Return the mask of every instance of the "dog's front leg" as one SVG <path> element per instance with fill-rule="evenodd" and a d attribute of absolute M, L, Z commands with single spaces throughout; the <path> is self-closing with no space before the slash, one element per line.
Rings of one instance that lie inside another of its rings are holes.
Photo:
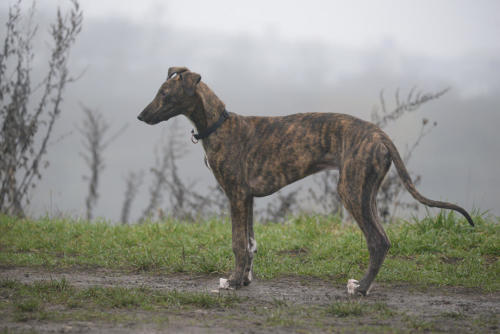
<path fill-rule="evenodd" d="M 235 266 L 234 271 L 229 279 L 229 284 L 231 287 L 238 288 L 242 286 L 244 282 L 245 272 L 249 267 L 251 259 L 249 244 L 248 218 L 251 214 L 251 210 L 253 210 L 253 198 L 250 196 L 240 196 L 231 200 L 232 238 L 232 246 L 235 257 Z"/>
<path fill-rule="evenodd" d="M 255 239 L 253 227 L 253 198 L 252 198 L 248 208 L 247 222 L 248 236 L 249 260 L 247 263 L 243 280 L 243 285 L 248 286 L 252 282 L 253 278 L 253 260 L 254 256 L 257 251 L 257 243 Z"/>

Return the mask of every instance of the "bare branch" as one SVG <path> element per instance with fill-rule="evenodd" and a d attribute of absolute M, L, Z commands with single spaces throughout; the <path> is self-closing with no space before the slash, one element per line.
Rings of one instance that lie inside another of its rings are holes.
<path fill-rule="evenodd" d="M 425 93 L 425 94 L 413 87 L 409 92 L 404 102 L 400 101 L 398 89 L 395 94 L 396 106 L 390 113 L 386 111 L 384 96 L 382 90 L 380 96 L 380 103 L 383 113 L 381 113 L 375 108 L 372 113 L 372 121 L 381 127 L 384 127 L 391 122 L 394 122 L 405 115 L 418 109 L 425 103 L 432 100 L 437 99 L 449 91 L 449 87 L 435 93 Z M 377 199 L 380 214 L 384 220 L 392 220 L 399 208 L 414 210 L 418 208 L 416 203 L 406 203 L 400 200 L 403 193 L 403 185 L 401 182 L 396 170 L 392 168 L 382 184 L 378 194 Z M 407 166 L 414 152 L 425 136 L 429 134 L 437 125 L 436 121 L 431 124 L 428 119 L 424 118 L 421 124 L 419 133 L 410 145 L 407 146 L 402 158 Z M 413 177 L 415 185 L 420 182 L 421 176 L 417 175 Z"/>
<path fill-rule="evenodd" d="M 103 115 L 82 105 L 85 116 L 81 127 L 76 127 L 83 137 L 82 144 L 86 152 L 81 152 L 80 154 L 90 169 L 90 176 L 84 176 L 84 178 L 89 180 L 89 189 L 86 201 L 86 215 L 88 220 L 92 220 L 93 210 L 99 197 L 98 190 L 100 175 L 105 166 L 103 157 L 104 151 L 111 142 L 117 139 L 118 136 L 123 133 L 124 127 L 122 128 L 108 139 L 106 139 L 106 135 L 110 127 L 108 122 L 104 119 Z"/>
<path fill-rule="evenodd" d="M 20 8 L 21 1 L 17 2 L 10 8 L 2 54 L 0 54 L 0 123 L 1 127 L 0 138 L 0 193 L 0 211 L 20 216 L 24 214 L 23 201 L 28 202 L 28 194 L 35 185 L 35 179 L 42 178 L 42 168 L 48 166 L 48 161 L 43 161 L 54 125 L 61 111 L 60 107 L 64 90 L 68 82 L 68 72 L 67 63 L 70 50 L 81 28 L 83 17 L 77 1 L 74 0 L 72 9 L 64 15 L 58 10 L 57 18 L 50 31 L 53 41 L 46 75 L 41 85 L 32 85 L 31 79 L 32 61 L 35 55 L 33 51 L 33 40 L 38 30 L 34 23 L 35 3 L 24 16 Z M 35 108 L 31 108 L 33 87 L 44 87 L 41 97 Z"/>
<path fill-rule="evenodd" d="M 316 205 L 319 205 L 322 210 L 323 214 L 327 215 L 331 215 L 336 214 L 340 212 L 342 207 L 340 199 L 337 190 L 338 176 L 335 171 L 330 170 L 326 170 L 313 176 L 312 180 L 314 185 L 308 189 L 310 197 Z"/>
<path fill-rule="evenodd" d="M 195 189 L 196 182 L 194 181 L 187 183 L 182 179 L 178 165 L 179 161 L 188 151 L 179 140 L 181 137 L 176 122 L 173 122 L 168 131 L 168 138 L 163 140 L 161 144 L 156 148 L 156 160 L 155 167 L 150 169 L 153 175 L 153 180 L 150 189 L 150 200 L 140 219 L 140 222 L 152 217 L 154 213 L 158 210 L 160 211 L 160 219 L 167 216 L 183 220 L 193 220 L 203 215 L 208 215 L 219 214 L 222 212 L 227 212 L 228 202 L 226 197 L 222 190 L 218 187 L 213 188 L 209 195 L 201 195 Z M 162 207 L 161 203 L 164 199 L 168 202 L 168 206 L 164 209 L 158 209 Z"/>
<path fill-rule="evenodd" d="M 139 220 L 140 222 L 144 222 L 146 219 L 150 219 L 152 217 L 153 213 L 159 206 L 162 196 L 167 180 L 167 172 L 170 164 L 169 159 L 171 158 L 168 147 L 162 147 L 160 152 L 162 153 L 158 152 L 160 149 L 157 145 L 155 155 L 155 167 L 152 167 L 150 170 L 153 175 L 153 179 L 152 184 L 150 188 L 150 199 L 148 204 Z"/>
<path fill-rule="evenodd" d="M 264 214 L 265 216 L 265 221 L 272 222 L 277 222 L 291 214 L 297 207 L 298 203 L 297 199 L 298 191 L 290 192 L 286 193 L 283 191 L 278 191 L 276 200 L 269 203 L 268 204 Z"/>
<path fill-rule="evenodd" d="M 383 89 L 380 94 L 380 104 L 382 112 L 379 112 L 377 108 L 374 109 L 371 116 L 372 122 L 379 126 L 380 128 L 384 128 L 390 121 L 395 121 L 401 117 L 406 113 L 415 111 L 425 103 L 435 99 L 437 99 L 449 91 L 449 87 L 435 93 L 423 93 L 420 91 L 416 91 L 415 87 L 412 87 L 405 101 L 401 101 L 399 97 L 399 87 L 396 91 L 395 95 L 396 107 L 392 111 L 388 113 L 386 107 Z M 414 97 L 415 91 L 417 95 Z"/>
<path fill-rule="evenodd" d="M 127 224 L 129 221 L 129 217 L 132 204 L 138 192 L 139 188 L 142 183 L 143 177 L 143 173 L 138 173 L 130 172 L 126 178 L 126 185 L 125 196 L 121 212 L 121 220 L 122 224 Z"/>

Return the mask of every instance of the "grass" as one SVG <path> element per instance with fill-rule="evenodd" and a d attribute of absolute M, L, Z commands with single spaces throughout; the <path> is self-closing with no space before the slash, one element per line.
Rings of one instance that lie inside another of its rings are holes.
<path fill-rule="evenodd" d="M 368 304 L 362 304 L 359 300 L 354 301 L 339 301 L 332 304 L 327 308 L 327 313 L 339 317 L 360 316 L 367 311 L 365 310 L 368 306 Z"/>
<path fill-rule="evenodd" d="M 372 303 L 374 304 L 365 303 L 360 299 L 351 299 L 345 300 L 337 301 L 329 305 L 326 309 L 326 313 L 338 317 L 356 317 L 369 314 L 375 314 L 379 316 L 377 317 L 383 319 L 395 315 L 395 312 L 389 308 L 387 304 L 382 302 Z"/>
<path fill-rule="evenodd" d="M 148 271 L 227 274 L 233 266 L 233 256 L 231 248 L 231 226 L 229 221 L 213 219 L 200 223 L 188 223 L 172 221 L 148 223 L 128 226 L 61 219 L 20 220 L 0 215 L 0 265 L 64 267 L 75 266 L 85 266 Z M 485 218 L 479 215 L 474 216 L 476 227 L 472 228 L 462 219 L 452 213 L 442 214 L 420 220 L 404 221 L 386 226 L 386 231 L 393 245 L 377 278 L 377 282 L 406 282 L 419 285 L 440 285 L 474 287 L 489 291 L 500 291 L 500 226 L 498 218 Z M 343 223 L 337 217 L 297 216 L 281 224 L 256 224 L 255 229 L 259 248 L 255 260 L 255 275 L 261 279 L 271 279 L 286 275 L 298 275 L 320 277 L 343 283 L 349 278 L 361 278 L 368 263 L 368 253 L 363 235 L 356 225 Z"/>
<path fill-rule="evenodd" d="M 228 308 L 242 300 L 235 295 L 224 296 L 205 293 L 170 291 L 162 291 L 145 288 L 103 287 L 90 287 L 82 289 L 78 289 L 63 280 L 37 281 L 31 284 L 26 284 L 13 280 L 0 280 L 0 296 L 8 298 L 0 298 L 0 309 L 14 308 L 14 319 L 18 321 L 25 321 L 33 319 L 48 319 L 59 320 L 64 319 L 64 312 L 54 312 L 54 310 L 79 310 L 81 314 L 85 314 L 84 318 L 99 318 L 98 310 L 110 310 L 129 309 L 151 311 L 166 309 L 183 309 L 190 308 L 201 309 Z"/>

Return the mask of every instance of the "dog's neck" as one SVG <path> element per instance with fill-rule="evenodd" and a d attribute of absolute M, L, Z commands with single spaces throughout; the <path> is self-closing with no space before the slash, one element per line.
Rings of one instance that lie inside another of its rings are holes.
<path fill-rule="evenodd" d="M 225 109 L 224 103 L 201 81 L 196 89 L 196 92 L 198 97 L 197 101 L 190 110 L 188 110 L 185 114 L 195 126 L 198 133 L 203 131 L 213 124 L 217 122 L 221 114 Z"/>

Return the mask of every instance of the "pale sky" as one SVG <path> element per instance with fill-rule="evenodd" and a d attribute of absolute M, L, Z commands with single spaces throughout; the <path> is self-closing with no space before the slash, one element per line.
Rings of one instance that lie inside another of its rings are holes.
<path fill-rule="evenodd" d="M 81 2 L 87 17 L 122 17 L 141 24 L 160 23 L 183 29 L 215 32 L 229 35 L 248 34 L 253 36 L 274 35 L 278 38 L 290 41 L 311 40 L 357 48 L 364 48 L 385 43 L 395 43 L 406 52 L 434 57 L 453 58 L 475 53 L 498 54 L 500 50 L 500 43 L 493 38 L 500 35 L 500 1 L 434 0 L 415 1 L 395 0 L 371 1 L 364 0 L 344 1 L 331 1 L 319 0 L 299 1 L 281 0 L 277 1 L 257 0 L 249 2 L 226 0 L 200 1 L 179 0 L 167 1 L 152 0 L 127 2 L 116 0 L 93 1 L 87 0 Z"/>

